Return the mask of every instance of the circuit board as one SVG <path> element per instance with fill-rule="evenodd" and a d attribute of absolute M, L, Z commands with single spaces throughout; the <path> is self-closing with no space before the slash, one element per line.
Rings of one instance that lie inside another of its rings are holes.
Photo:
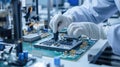
<path fill-rule="evenodd" d="M 98 40 L 94 40 L 89 38 L 83 37 L 77 38 L 73 38 L 65 34 L 67 33 L 63 31 L 62 33 L 59 33 L 59 38 L 56 42 L 53 38 L 53 35 L 51 34 L 48 36 L 44 38 L 42 38 L 38 41 L 30 42 L 23 42 L 23 46 L 25 46 L 24 50 L 28 50 L 29 52 L 30 53 L 35 56 L 39 57 L 43 56 L 52 57 L 52 58 L 54 57 L 58 57 L 58 56 L 62 59 L 73 61 L 77 61 L 83 54 L 84 56 L 84 53 L 92 47 L 97 41 Z"/>
<path fill-rule="evenodd" d="M 23 36 L 23 40 L 29 42 L 37 41 L 38 40 L 46 37 L 50 35 L 49 33 L 43 33 L 39 34 L 35 33 L 34 34 L 30 34 Z"/>
<path fill-rule="evenodd" d="M 51 50 L 62 51 L 69 51 L 79 46 L 82 42 L 82 41 L 72 38 L 67 37 L 61 40 L 55 41 L 53 40 L 55 39 L 48 40 L 38 44 L 34 45 L 34 47 L 39 48 L 47 49 Z"/>
<path fill-rule="evenodd" d="M 50 36 L 48 40 L 47 37 L 44 41 L 38 42 L 33 45 L 35 49 L 34 51 L 33 49 L 33 54 L 36 56 L 38 56 L 38 53 L 40 55 L 41 53 L 42 56 L 53 57 L 59 56 L 60 57 L 63 59 L 72 61 L 76 61 L 89 49 L 98 41 L 96 40 L 95 40 L 87 38 L 81 37 L 82 38 L 77 38 L 65 37 L 61 39 L 61 37 L 58 41 L 54 41 L 52 37 L 51 39 Z"/>
<path fill-rule="evenodd" d="M 58 57 L 58 56 L 62 59 L 72 61 L 77 61 L 80 57 L 84 55 L 84 53 L 90 49 L 97 41 L 98 40 L 87 39 L 83 39 L 85 40 L 80 40 L 81 44 L 76 47 L 75 47 L 70 50 L 64 50 L 66 51 L 60 50 L 58 50 L 51 48 L 46 47 L 48 48 L 42 48 L 38 46 L 35 47 L 35 45 L 39 43 L 40 41 L 34 43 L 24 42 L 23 44 L 25 48 L 24 49 L 24 50 L 28 50 L 29 52 L 30 53 L 35 56 L 39 57 L 43 56 L 52 57 L 53 58 L 54 57 Z M 46 42 L 45 41 L 46 39 L 48 42 L 47 38 L 42 40 L 44 41 L 43 42 L 40 42 L 40 43 Z"/>

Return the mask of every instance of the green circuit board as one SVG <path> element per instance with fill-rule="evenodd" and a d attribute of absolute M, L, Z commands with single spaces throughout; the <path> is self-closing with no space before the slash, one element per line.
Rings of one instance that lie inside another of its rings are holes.
<path fill-rule="evenodd" d="M 24 51 L 25 50 L 29 50 L 27 51 L 33 55 L 33 56 L 42 57 L 40 56 L 52 57 L 52 58 L 56 57 L 60 57 L 62 59 L 72 61 L 77 61 L 83 54 L 84 56 L 84 53 L 92 47 L 97 41 L 98 40 L 84 39 L 81 44 L 82 45 L 80 45 L 73 49 L 68 51 L 61 51 L 51 50 L 47 49 L 37 48 L 34 47 L 35 43 L 39 42 L 38 41 L 30 43 L 28 42 L 23 42 Z M 45 40 L 44 38 L 43 40 Z"/>

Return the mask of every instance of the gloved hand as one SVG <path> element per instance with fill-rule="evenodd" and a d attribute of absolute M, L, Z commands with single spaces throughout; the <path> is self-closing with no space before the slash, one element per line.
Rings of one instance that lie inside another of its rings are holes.
<path fill-rule="evenodd" d="M 50 27 L 53 31 L 53 33 L 57 33 L 55 32 L 59 31 L 64 28 L 70 26 L 68 25 L 72 23 L 72 18 L 70 16 L 60 15 L 62 14 L 58 14 L 54 16 L 51 20 L 49 25 Z"/>
<path fill-rule="evenodd" d="M 120 24 L 115 24 L 117 25 L 112 25 L 110 28 L 110 29 L 107 34 L 108 43 L 109 43 L 112 48 L 113 53 L 120 56 Z"/>
<path fill-rule="evenodd" d="M 72 36 L 76 38 L 80 36 L 81 34 L 84 35 L 85 35 L 91 38 L 98 39 L 103 38 L 101 39 L 106 39 L 105 33 L 104 32 L 101 26 L 100 27 L 95 24 L 91 22 L 79 22 L 81 23 L 73 22 L 75 23 L 71 23 L 68 28 L 67 31 L 69 36 Z"/>

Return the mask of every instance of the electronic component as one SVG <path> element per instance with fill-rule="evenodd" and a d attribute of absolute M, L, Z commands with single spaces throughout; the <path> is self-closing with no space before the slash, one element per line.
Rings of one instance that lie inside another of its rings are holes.
<path fill-rule="evenodd" d="M 66 51 L 62 54 L 67 55 L 68 55 L 68 51 Z"/>
<path fill-rule="evenodd" d="M 23 40 L 29 42 L 36 41 L 36 40 L 40 39 L 40 35 L 36 34 L 28 34 L 30 35 L 23 36 Z"/>
<path fill-rule="evenodd" d="M 89 44 L 87 43 L 89 42 L 85 41 L 81 43 L 83 44 L 80 45 L 80 48 L 83 48 L 87 46 Z"/>
<path fill-rule="evenodd" d="M 52 57 L 58 57 L 58 56 L 62 59 L 71 60 L 75 61 L 73 60 L 78 60 L 85 52 L 95 44 L 97 40 L 93 40 L 89 38 L 85 37 L 82 37 L 82 36 L 78 38 L 74 38 L 69 36 L 68 37 L 66 33 L 59 33 L 59 34 L 58 38 L 59 37 L 57 41 L 54 40 L 54 36 L 53 34 L 50 38 L 46 38 L 44 41 L 40 41 L 34 44 L 35 49 L 36 48 L 40 48 L 40 54 L 41 52 L 43 56 Z"/>
<path fill-rule="evenodd" d="M 54 60 L 54 65 L 58 67 L 60 67 L 61 64 L 60 57 L 55 57 Z"/>
<path fill-rule="evenodd" d="M 28 42 L 32 42 L 46 37 L 50 35 L 49 33 L 41 33 L 40 35 L 36 33 L 35 34 L 31 34 L 24 36 L 23 35 L 23 40 Z"/>
<path fill-rule="evenodd" d="M 44 38 L 50 35 L 49 33 L 43 33 L 39 36 L 42 38 Z"/>
<path fill-rule="evenodd" d="M 76 50 L 71 50 L 70 53 L 71 56 L 74 56 L 76 54 Z"/>
<path fill-rule="evenodd" d="M 68 51 L 72 50 L 72 49 L 77 47 L 78 46 L 83 42 L 75 39 L 72 39 L 68 37 L 67 37 L 62 40 L 55 41 L 54 39 L 53 39 L 46 41 L 43 42 L 38 44 L 35 44 L 34 47 L 39 48 L 47 49 L 59 51 Z"/>

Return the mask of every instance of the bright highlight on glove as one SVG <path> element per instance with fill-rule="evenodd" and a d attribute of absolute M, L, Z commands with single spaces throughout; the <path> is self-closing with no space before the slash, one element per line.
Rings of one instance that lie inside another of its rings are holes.
<path fill-rule="evenodd" d="M 98 39 L 103 38 L 101 39 L 106 39 L 106 37 L 102 28 L 97 26 L 95 23 L 89 22 L 73 22 L 75 23 L 71 23 L 68 28 L 67 31 L 69 36 L 72 36 L 76 38 L 80 36 L 81 35 L 85 35 L 91 38 Z"/>
<path fill-rule="evenodd" d="M 70 26 L 68 25 L 72 23 L 72 18 L 59 14 L 58 14 L 54 16 L 51 20 L 49 25 L 50 27 L 53 31 L 53 33 L 57 33 L 55 32 L 59 31 L 64 28 Z"/>

